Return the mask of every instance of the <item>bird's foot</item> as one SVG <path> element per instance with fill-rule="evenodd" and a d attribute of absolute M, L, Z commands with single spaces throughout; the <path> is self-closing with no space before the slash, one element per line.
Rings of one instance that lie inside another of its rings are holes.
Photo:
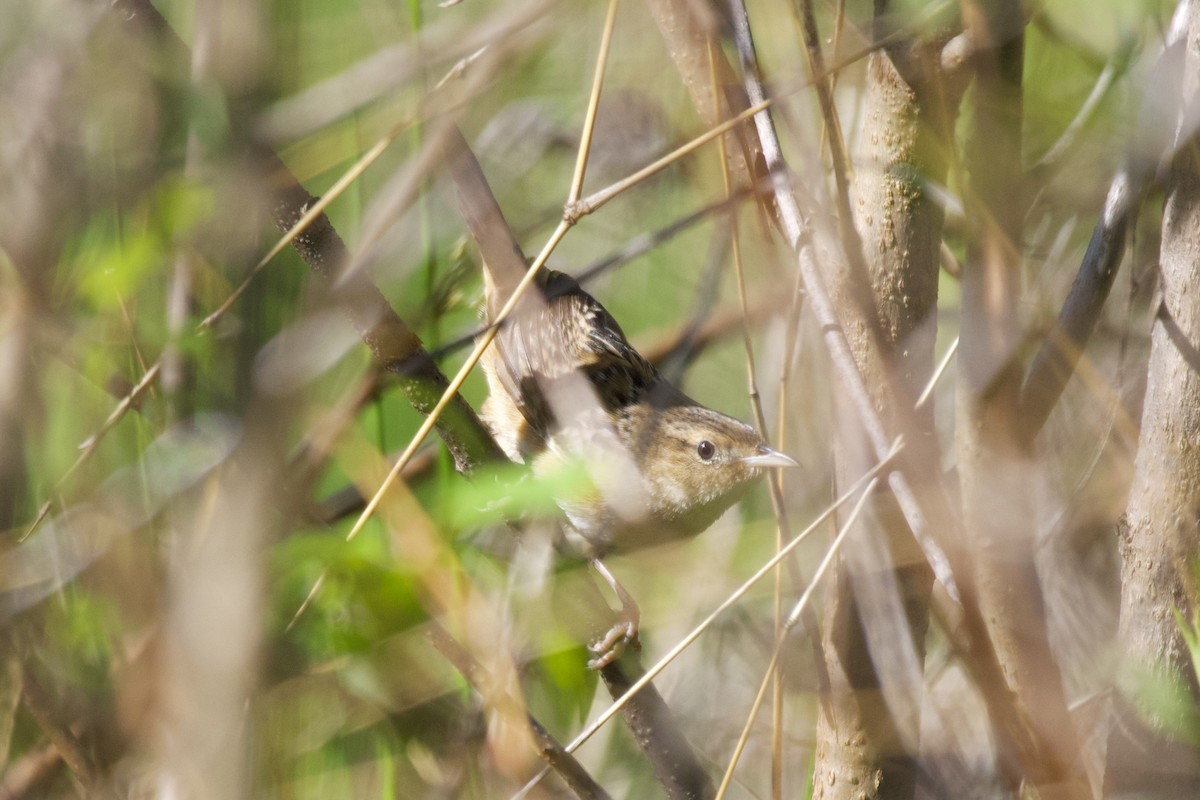
<path fill-rule="evenodd" d="M 613 589 L 621 603 L 618 620 L 602 638 L 590 644 L 588 650 L 597 655 L 588 662 L 589 669 L 599 670 L 613 663 L 631 646 L 635 648 L 640 647 L 638 636 L 640 617 L 640 609 L 635 601 L 599 559 L 592 561 L 592 565 Z"/>
<path fill-rule="evenodd" d="M 628 647 L 633 646 L 636 650 L 639 646 L 637 621 L 630 619 L 624 619 L 615 624 L 601 639 L 588 645 L 588 649 L 596 656 L 587 662 L 588 669 L 601 670 L 618 660 Z"/>

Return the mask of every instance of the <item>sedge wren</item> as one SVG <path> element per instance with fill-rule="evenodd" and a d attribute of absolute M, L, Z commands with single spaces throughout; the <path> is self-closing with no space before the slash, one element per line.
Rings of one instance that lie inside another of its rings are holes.
<path fill-rule="evenodd" d="M 594 486 L 558 500 L 569 521 L 568 538 L 590 558 L 689 537 L 706 529 L 745 492 L 765 468 L 798 465 L 790 457 L 769 447 L 755 428 L 699 404 L 672 385 L 631 346 L 617 321 L 569 275 L 544 268 L 482 358 L 490 392 L 482 414 L 501 447 L 515 461 L 532 462 L 535 475 L 571 458 L 586 460 Z M 484 268 L 488 319 L 493 319 L 507 298 L 490 270 Z"/>
<path fill-rule="evenodd" d="M 605 554 L 690 537 L 703 531 L 744 494 L 765 468 L 797 465 L 792 458 L 767 446 L 755 428 L 699 404 L 672 385 L 630 345 L 618 323 L 599 302 L 565 274 L 543 268 L 481 359 L 490 389 L 482 415 L 500 445 L 514 462 L 531 462 L 535 475 L 550 471 L 573 459 L 583 459 L 592 480 L 588 488 L 555 498 L 567 517 L 566 536 L 613 588 L 621 602 L 620 622 L 590 648 L 598 655 L 588 665 L 598 669 L 612 663 L 637 634 L 639 612 L 633 599 L 599 559 Z M 488 321 L 495 319 L 519 276 L 511 275 L 503 286 L 485 263 L 485 292 Z"/>

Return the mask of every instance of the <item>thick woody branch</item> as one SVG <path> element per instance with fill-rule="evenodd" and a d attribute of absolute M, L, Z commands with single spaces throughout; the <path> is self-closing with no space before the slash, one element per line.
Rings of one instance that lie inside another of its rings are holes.
<path fill-rule="evenodd" d="M 690 0 L 647 0 L 646 5 L 657 26 L 702 122 L 710 129 L 747 108 L 749 104 L 736 76 L 721 48 L 718 33 L 724 23 L 717 6 Z M 732 175 L 735 186 L 750 186 L 761 172 L 761 151 L 749 121 L 740 124 L 726 135 Z M 718 91 L 714 97 L 713 85 L 714 80 Z"/>
<path fill-rule="evenodd" d="M 675 721 L 673 714 L 661 696 L 651 685 L 647 685 L 622 708 L 621 713 L 636 741 L 650 759 L 656 775 L 672 800 L 702 800 L 714 796 L 714 786 Z M 618 661 L 608 665 L 601 670 L 601 676 L 614 700 L 621 698 L 644 673 L 639 660 L 628 653 Z"/>

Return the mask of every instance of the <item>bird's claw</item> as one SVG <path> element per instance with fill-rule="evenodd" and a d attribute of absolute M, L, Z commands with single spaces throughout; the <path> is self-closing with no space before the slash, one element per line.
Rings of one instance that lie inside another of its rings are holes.
<path fill-rule="evenodd" d="M 588 662 L 588 667 L 594 670 L 600 670 L 615 662 L 631 644 L 638 648 L 638 635 L 640 616 L 639 606 L 600 559 L 592 559 L 591 564 L 598 573 L 610 586 L 616 594 L 621 603 L 618 620 L 602 639 L 589 645 L 589 650 L 597 655 Z"/>
<path fill-rule="evenodd" d="M 637 624 L 632 620 L 622 620 L 613 625 L 599 642 L 594 642 L 588 645 L 588 649 L 597 655 L 588 662 L 588 669 L 603 669 L 620 657 L 630 645 L 638 646 L 637 639 Z"/>
<path fill-rule="evenodd" d="M 617 623 L 598 641 L 589 644 L 588 649 L 597 656 L 589 660 L 587 664 L 588 668 L 594 670 L 600 670 L 615 662 L 625 651 L 630 646 L 638 647 L 638 627 L 635 621 L 627 619 Z"/>

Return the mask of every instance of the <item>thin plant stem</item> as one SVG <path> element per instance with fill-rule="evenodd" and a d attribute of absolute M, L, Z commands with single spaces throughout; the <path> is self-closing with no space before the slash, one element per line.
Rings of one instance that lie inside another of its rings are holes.
<path fill-rule="evenodd" d="M 779 662 L 785 635 L 797 624 L 806 610 L 815 588 L 832 563 L 842 544 L 878 483 L 878 477 L 872 477 L 862 492 L 815 572 L 812 580 L 784 623 L 782 636 L 776 641 L 774 651 L 736 747 L 714 800 L 720 800 L 724 797 L 732 779 L 733 772 L 740 758 L 765 695 Z"/>
<path fill-rule="evenodd" d="M 568 205 L 577 202 L 581 195 L 593 136 L 596 116 L 603 85 L 605 71 L 607 63 L 619 0 L 610 0 L 600 43 L 589 101 L 585 116 L 577 158 L 567 200 Z"/>
<path fill-rule="evenodd" d="M 425 278 L 424 297 L 433 297 L 437 279 L 437 264 L 428 191 L 428 181 L 424 181 L 419 188 L 416 200 L 421 255 L 420 259 Z M 421 0 L 408 0 L 409 21 L 416 60 L 419 65 L 418 74 L 423 97 L 428 93 L 428 72 L 420 34 L 424 23 Z M 435 348 L 440 345 L 441 316 L 439 308 L 434 308 L 429 320 L 431 336 L 430 346 Z M 418 118 L 409 129 L 410 148 L 415 152 L 421 147 L 424 136 L 424 126 Z"/>
<path fill-rule="evenodd" d="M 956 353 L 959 345 L 959 337 L 956 336 L 947 349 L 941 360 L 935 369 L 926 386 L 914 405 L 914 410 L 920 410 L 928 401 L 931 397 L 934 389 Z"/>
<path fill-rule="evenodd" d="M 564 748 L 568 752 L 574 752 L 617 714 L 632 697 L 656 677 L 714 623 L 718 617 L 738 601 L 765 576 L 770 573 L 804 541 L 860 490 L 892 465 L 893 460 L 903 451 L 903 441 L 896 440 L 888 455 L 860 478 L 813 520 L 807 528 L 795 537 L 774 555 L 686 636 L 668 651 L 662 658 L 631 686 L 629 690 L 603 712 Z M 514 798 L 523 797 L 548 773 L 544 769 L 530 781 Z M 810 592 L 813 584 L 806 591 Z"/>
<path fill-rule="evenodd" d="M 747 373 L 748 391 L 756 426 L 765 439 L 770 440 L 759 389 L 753 347 L 745 278 L 740 243 L 740 230 L 737 206 L 731 206 L 729 213 L 731 251 L 743 324 L 742 333 Z M 783 692 L 782 673 L 777 663 L 774 673 L 772 700 L 772 795 L 777 798 L 780 790 L 782 770 L 782 738 Z M 781 551 L 790 534 L 778 471 L 772 470 L 768 475 L 769 490 L 776 522 L 775 551 Z M 782 571 L 776 568 L 773 584 L 774 637 L 778 641 L 782 635 Z M 728 199 L 732 198 L 732 185 L 725 136 L 718 139 L 724 195 Z M 715 55 L 710 44 L 709 54 L 710 76 L 714 98 L 714 107 L 720 109 L 716 72 Z"/>

